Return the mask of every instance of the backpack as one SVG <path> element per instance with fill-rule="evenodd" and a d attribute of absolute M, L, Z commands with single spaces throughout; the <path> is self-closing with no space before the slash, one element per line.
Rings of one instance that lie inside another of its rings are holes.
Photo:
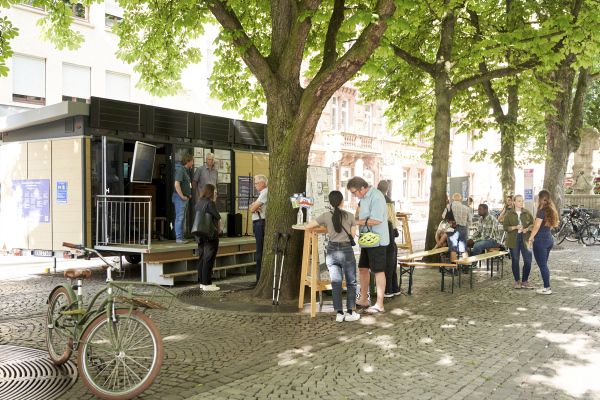
<path fill-rule="evenodd" d="M 450 204 L 450 207 L 447 211 L 445 215 L 444 220 L 448 222 L 448 226 L 455 229 L 457 224 L 452 210 L 452 204 Z"/>

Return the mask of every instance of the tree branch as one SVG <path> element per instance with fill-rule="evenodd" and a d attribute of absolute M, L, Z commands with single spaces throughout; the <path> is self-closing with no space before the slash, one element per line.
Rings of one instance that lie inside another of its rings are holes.
<path fill-rule="evenodd" d="M 262 85 L 266 93 L 268 87 L 274 85 L 275 77 L 266 60 L 247 35 L 242 26 L 239 20 L 233 11 L 227 7 L 225 0 L 214 0 L 213 4 L 209 6 L 210 11 L 221 25 L 226 29 L 230 30 L 236 34 L 233 40 L 235 47 L 240 50 L 240 54 L 246 65 Z"/>
<path fill-rule="evenodd" d="M 590 82 L 600 79 L 600 70 L 599 72 L 592 74 L 590 74 L 589 78 L 589 82 Z"/>
<path fill-rule="evenodd" d="M 338 57 L 338 53 L 336 47 L 337 36 L 340 28 L 344 20 L 344 12 L 345 0 L 335 0 L 332 15 L 329 24 L 325 39 L 322 65 L 320 71 L 324 70 L 328 66 L 336 61 Z"/>
<path fill-rule="evenodd" d="M 531 60 L 524 63 L 518 65 L 514 67 L 509 67 L 503 68 L 467 78 L 452 86 L 457 91 L 461 91 L 486 81 L 504 77 L 512 76 L 538 65 L 539 61 L 535 60 Z"/>
<path fill-rule="evenodd" d="M 407 52 L 390 42 L 387 38 L 383 38 L 388 42 L 392 48 L 396 57 L 400 58 L 410 65 L 414 66 L 418 68 L 431 75 L 435 74 L 434 73 L 434 65 L 411 55 Z"/>

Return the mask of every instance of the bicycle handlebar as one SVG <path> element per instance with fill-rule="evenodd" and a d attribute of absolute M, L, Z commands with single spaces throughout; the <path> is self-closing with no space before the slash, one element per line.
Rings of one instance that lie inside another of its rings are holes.
<path fill-rule="evenodd" d="M 70 248 L 76 248 L 77 246 L 77 245 L 70 243 L 64 242 L 63 241 L 62 246 Z"/>
<path fill-rule="evenodd" d="M 62 246 L 70 248 L 78 249 L 88 253 L 92 253 L 96 255 L 103 261 L 107 264 L 102 266 L 102 268 L 105 269 L 111 268 L 113 270 L 120 270 L 120 264 L 119 262 L 119 266 L 115 266 L 110 262 L 103 257 L 97 250 L 89 248 L 87 248 L 83 245 L 77 245 L 72 243 L 64 242 L 63 241 Z"/>

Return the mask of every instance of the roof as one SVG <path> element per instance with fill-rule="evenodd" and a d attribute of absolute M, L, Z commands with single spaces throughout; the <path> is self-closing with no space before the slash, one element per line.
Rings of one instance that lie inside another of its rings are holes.
<path fill-rule="evenodd" d="M 82 115 L 89 116 L 90 108 L 88 104 L 69 101 L 43 107 L 24 112 L 11 115 L 0 120 L 0 132 L 8 132 L 19 129 L 44 123 L 60 120 L 78 115 Z"/>

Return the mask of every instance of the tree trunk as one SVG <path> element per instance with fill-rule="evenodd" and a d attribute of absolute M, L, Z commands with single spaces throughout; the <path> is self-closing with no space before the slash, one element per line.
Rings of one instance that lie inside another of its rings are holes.
<path fill-rule="evenodd" d="M 515 195 L 515 173 L 514 169 L 515 163 L 515 131 L 518 117 L 519 103 L 518 85 L 514 79 L 512 84 L 508 86 L 508 111 L 506 117 L 500 122 L 501 140 L 501 148 L 500 152 L 501 160 L 501 174 L 500 178 L 502 183 L 503 201 L 510 195 Z"/>
<path fill-rule="evenodd" d="M 268 122 L 269 162 L 268 205 L 265 218 L 266 224 L 260 280 L 255 292 L 260 297 L 268 298 L 272 297 L 274 265 L 275 232 L 291 234 L 285 255 L 281 288 L 281 298 L 286 299 L 297 298 L 299 291 L 304 232 L 292 229 L 292 225 L 296 224 L 297 210 L 293 209 L 289 199 L 293 193 L 306 192 L 307 162 L 311 144 L 321 110 L 310 110 L 302 111 L 298 101 L 284 101 L 278 96 L 279 100 L 268 104 L 267 111 Z M 279 249 L 283 248 L 283 239 L 279 240 Z M 280 253 L 277 262 L 280 267 L 282 258 Z M 314 115 L 307 120 L 301 116 Z"/>
<path fill-rule="evenodd" d="M 575 73 L 573 69 L 569 68 L 564 68 L 550 72 L 546 77 L 546 81 L 553 84 L 558 89 L 557 98 L 551 101 L 554 111 L 546 113 L 545 120 L 547 140 L 547 156 L 550 157 L 546 160 L 544 180 L 544 188 L 550 191 L 552 199 L 557 209 L 562 208 L 564 197 L 567 167 L 570 154 L 576 149 L 569 137 L 569 120 L 571 108 L 571 97 Z"/>
<path fill-rule="evenodd" d="M 425 246 L 425 249 L 431 249 L 436 245 L 435 236 L 443 212 L 446 204 L 446 192 L 448 172 L 450 144 L 451 106 L 453 95 L 448 89 L 448 76 L 444 74 L 436 79 L 436 100 L 435 129 L 432 154 L 432 172 L 431 181 L 429 214 Z"/>

